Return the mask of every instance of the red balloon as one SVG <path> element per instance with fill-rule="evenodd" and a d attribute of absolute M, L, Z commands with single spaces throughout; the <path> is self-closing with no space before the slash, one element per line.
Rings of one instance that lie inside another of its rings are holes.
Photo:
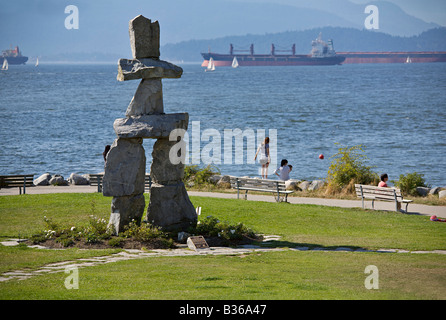
<path fill-rule="evenodd" d="M 319 159 L 324 159 L 324 155 L 322 154 L 320 154 L 319 157 Z"/>

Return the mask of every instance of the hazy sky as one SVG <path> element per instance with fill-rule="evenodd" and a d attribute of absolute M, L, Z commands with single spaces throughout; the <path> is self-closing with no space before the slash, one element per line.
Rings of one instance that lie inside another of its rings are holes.
<path fill-rule="evenodd" d="M 417 17 L 427 22 L 433 22 L 441 25 L 446 26 L 446 0 L 386 0 L 396 4 L 402 8 L 405 12 L 409 14 Z M 350 0 L 351 2 L 360 3 L 365 3 L 370 1 L 364 0 Z"/>
<path fill-rule="evenodd" d="M 212 39 L 221 37 L 239 35 L 275 33 L 329 26 L 364 29 L 365 3 L 375 3 L 380 9 L 380 32 L 409 37 L 439 26 L 446 26 L 446 0 L 393 0 L 381 1 L 359 0 L 7 0 L 0 0 L 0 51 L 12 45 L 19 45 L 25 54 L 32 55 L 64 54 L 68 52 L 75 53 L 79 52 L 118 53 L 124 55 L 129 55 L 128 21 L 141 13 L 150 19 L 159 20 L 161 25 L 161 45 L 197 39 Z M 78 6 L 80 25 L 79 30 L 69 30 L 64 27 L 64 21 L 67 17 L 63 10 L 70 4 Z"/>
<path fill-rule="evenodd" d="M 393 3 L 397 5 L 407 13 L 428 22 L 433 22 L 446 27 L 446 0 L 384 0 Z M 308 6 L 315 8 L 326 0 L 253 0 L 236 0 L 234 1 L 263 3 L 267 2 L 284 4 L 298 6 Z M 371 0 L 350 0 L 350 2 L 360 4 L 371 3 Z M 339 0 L 327 0 L 327 2 L 335 3 Z"/>

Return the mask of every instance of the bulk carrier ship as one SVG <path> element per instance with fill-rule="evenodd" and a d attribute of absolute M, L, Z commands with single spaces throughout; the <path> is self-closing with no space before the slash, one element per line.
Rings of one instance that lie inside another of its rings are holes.
<path fill-rule="evenodd" d="M 329 39 L 328 43 L 321 40 L 321 33 L 318 38 L 312 41 L 312 49 L 310 54 L 306 55 L 296 55 L 295 43 L 290 50 L 275 50 L 274 44 L 272 44 L 270 54 L 254 54 L 254 46 L 252 43 L 249 50 L 234 50 L 233 44 L 230 44 L 229 54 L 207 53 L 201 53 L 204 59 L 202 66 L 207 67 L 210 59 L 215 67 L 224 66 L 291 66 L 314 65 L 362 64 L 363 63 L 421 63 L 446 62 L 446 52 L 338 52 L 336 53 L 333 46 L 333 41 Z M 277 52 L 283 52 L 285 51 L 289 54 L 277 54 Z"/>
<path fill-rule="evenodd" d="M 18 46 L 17 46 L 13 49 L 3 50 L 1 55 L 0 58 L 0 64 L 3 64 L 5 59 L 6 59 L 9 65 L 17 65 L 24 64 L 28 61 L 28 57 L 22 55 L 20 51 Z"/>
<path fill-rule="evenodd" d="M 333 41 L 329 39 L 328 43 L 321 40 L 321 33 L 318 38 L 312 42 L 312 48 L 311 53 L 306 55 L 300 54 L 296 54 L 295 43 L 290 50 L 276 50 L 274 44 L 272 44 L 270 54 L 254 54 L 254 46 L 252 43 L 249 50 L 234 50 L 233 44 L 230 44 L 229 54 L 221 54 L 209 52 L 207 53 L 201 53 L 204 59 L 202 66 L 207 67 L 211 58 L 215 66 L 215 67 L 224 66 L 231 66 L 235 63 L 239 66 L 292 66 L 315 65 L 340 65 L 346 58 L 336 54 L 333 45 Z M 285 52 L 283 51 L 290 52 L 287 54 L 276 54 L 279 52 Z"/>

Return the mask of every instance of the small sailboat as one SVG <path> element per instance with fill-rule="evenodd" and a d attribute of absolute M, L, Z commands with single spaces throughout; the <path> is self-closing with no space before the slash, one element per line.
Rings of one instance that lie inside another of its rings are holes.
<path fill-rule="evenodd" d="M 239 65 L 238 61 L 236 57 L 235 56 L 232 62 L 232 68 L 236 68 L 240 66 Z"/>
<path fill-rule="evenodd" d="M 39 65 L 39 60 L 37 57 L 35 67 L 38 67 Z"/>
<path fill-rule="evenodd" d="M 1 68 L 1 70 L 8 70 L 9 66 L 8 62 L 6 58 L 4 58 L 3 64 Z"/>
<path fill-rule="evenodd" d="M 208 65 L 206 70 L 205 70 L 206 72 L 215 71 L 215 66 L 213 58 L 211 57 L 209 60 Z"/>
<path fill-rule="evenodd" d="M 405 63 L 412 63 L 412 58 L 411 60 L 410 56 L 408 56 Z"/>

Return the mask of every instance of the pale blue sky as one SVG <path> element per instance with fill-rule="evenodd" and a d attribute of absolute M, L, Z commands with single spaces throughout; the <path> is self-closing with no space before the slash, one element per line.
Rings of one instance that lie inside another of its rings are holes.
<path fill-rule="evenodd" d="M 446 26 L 446 0 L 394 0 L 380 1 L 358 0 L 31 0 L 0 0 L 0 51 L 12 45 L 19 45 L 27 55 L 40 55 L 73 52 L 91 52 L 129 54 L 128 41 L 128 21 L 140 14 L 154 20 L 159 20 L 161 25 L 161 45 L 197 39 L 211 39 L 228 36 L 274 33 L 310 29 L 327 26 L 364 29 L 365 3 L 375 3 L 380 9 L 380 32 L 398 36 L 412 36 L 439 26 Z M 71 4 L 79 6 L 80 30 L 67 30 L 64 26 L 64 21 L 67 16 L 64 12 L 65 7 Z"/>

